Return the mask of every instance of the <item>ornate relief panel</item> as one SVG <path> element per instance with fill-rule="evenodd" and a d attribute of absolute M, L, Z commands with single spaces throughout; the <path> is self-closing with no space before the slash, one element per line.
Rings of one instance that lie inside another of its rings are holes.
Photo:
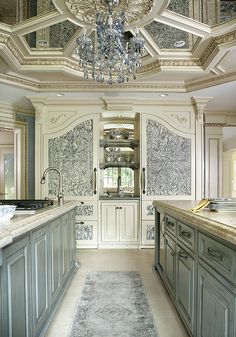
<path fill-rule="evenodd" d="M 154 246 L 155 242 L 155 225 L 154 221 L 142 221 L 142 245 L 147 246 Z"/>
<path fill-rule="evenodd" d="M 49 166 L 56 167 L 61 170 L 63 179 L 64 193 L 67 196 L 93 196 L 93 120 L 91 119 L 80 123 L 73 129 L 62 136 L 49 139 L 48 142 L 48 160 Z M 49 178 L 49 194 L 56 195 L 58 190 L 58 174 L 50 171 Z"/>
<path fill-rule="evenodd" d="M 147 147 L 147 185 L 146 192 L 147 196 L 160 196 L 191 195 L 191 139 L 180 136 L 173 133 L 164 126 L 156 121 L 148 119 L 146 125 Z"/>
<path fill-rule="evenodd" d="M 77 224 L 76 227 L 76 240 L 84 240 L 89 241 L 93 240 L 93 227 L 95 227 L 91 224 Z"/>

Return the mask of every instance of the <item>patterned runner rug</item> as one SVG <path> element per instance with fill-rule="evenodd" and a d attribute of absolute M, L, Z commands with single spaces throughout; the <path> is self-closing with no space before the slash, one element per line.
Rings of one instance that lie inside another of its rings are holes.
<path fill-rule="evenodd" d="M 87 273 L 84 287 L 76 314 L 72 326 L 70 337 L 157 337 L 159 336 L 155 328 L 152 316 L 145 294 L 141 278 L 139 273 L 134 271 L 124 272 L 112 272 L 91 272 Z"/>

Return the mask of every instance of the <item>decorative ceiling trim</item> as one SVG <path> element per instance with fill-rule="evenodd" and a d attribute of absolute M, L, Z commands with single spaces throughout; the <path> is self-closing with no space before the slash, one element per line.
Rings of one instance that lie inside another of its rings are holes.
<path fill-rule="evenodd" d="M 215 40 L 218 45 L 226 44 L 231 43 L 236 41 L 236 30 L 233 31 L 228 33 L 226 33 L 226 34 L 215 37 Z"/>
<path fill-rule="evenodd" d="M 96 21 L 96 16 L 98 12 L 104 15 L 107 15 L 107 6 L 105 1 L 95 0 L 87 0 L 86 2 L 83 0 L 65 0 L 65 4 L 71 13 L 82 22 L 89 25 L 95 25 Z M 127 1 L 125 0 L 121 0 L 115 8 L 114 6 L 113 12 L 116 17 L 121 11 L 124 11 L 127 25 L 128 24 L 132 23 L 146 17 L 150 12 L 154 4 L 154 0 L 145 0 L 138 2 L 135 0 L 131 0 Z"/>

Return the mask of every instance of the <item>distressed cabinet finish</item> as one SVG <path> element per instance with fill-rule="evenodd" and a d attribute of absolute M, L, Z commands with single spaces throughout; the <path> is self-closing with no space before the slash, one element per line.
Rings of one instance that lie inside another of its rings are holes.
<path fill-rule="evenodd" d="M 171 236 L 166 235 L 165 238 L 166 261 L 165 269 L 164 273 L 165 273 L 166 284 L 169 290 L 173 297 L 175 297 L 175 289 L 176 269 L 175 244 L 174 240 L 169 237 Z"/>
<path fill-rule="evenodd" d="M 225 282 L 221 282 L 211 273 L 206 269 L 199 265 L 198 274 L 198 291 L 197 330 L 197 337 L 235 337 L 236 335 L 235 327 L 236 319 L 236 295 L 228 289 Z"/>
<path fill-rule="evenodd" d="M 47 318 L 49 314 L 49 239 L 48 226 L 46 225 L 31 233 L 31 252 L 32 260 L 31 264 L 32 272 L 32 314 L 33 332 L 33 336 L 35 336 L 39 333 Z"/>
<path fill-rule="evenodd" d="M 34 230 L 25 234 L 14 242 L 2 250 L 2 264 L 0 278 L 0 287 L 3 307 L 2 314 L 2 330 L 0 330 L 0 336 L 13 337 L 44 337 L 50 321 L 57 308 L 75 269 L 75 222 L 74 211 L 69 211 L 51 221 L 46 223 Z"/>
<path fill-rule="evenodd" d="M 229 242 L 225 241 L 209 232 L 205 231 L 196 225 L 196 221 L 191 223 L 193 216 L 191 213 L 187 213 L 190 223 L 187 223 L 181 217 L 182 213 L 175 216 L 173 211 L 170 215 L 164 212 L 162 207 L 156 209 L 156 228 L 158 232 L 156 236 L 156 267 L 175 304 L 178 311 L 191 337 L 236 337 L 236 246 Z M 158 238 L 161 232 L 164 232 L 164 248 L 165 258 L 161 269 L 159 261 L 161 249 L 158 248 L 159 242 Z M 164 222 L 160 220 L 164 213 Z"/>
<path fill-rule="evenodd" d="M 112 201 L 110 202 L 101 202 L 101 243 L 114 243 L 126 245 L 127 244 L 134 244 L 138 245 L 138 202 L 133 201 L 131 202 L 127 201 L 119 202 Z"/>
<path fill-rule="evenodd" d="M 2 269 L 3 283 L 2 287 L 3 307 L 4 308 L 2 318 L 3 327 L 2 328 L 2 336 L 13 337 L 31 337 L 31 322 L 30 318 L 31 314 L 30 305 L 30 267 L 29 240 L 28 236 L 15 242 L 3 250 L 3 264 Z"/>
<path fill-rule="evenodd" d="M 180 314 L 183 319 L 190 334 L 194 334 L 195 324 L 195 279 L 195 253 L 189 249 L 190 232 L 191 234 L 191 241 L 195 242 L 196 234 L 193 228 L 183 223 L 179 227 L 179 222 L 173 217 L 166 214 L 164 216 L 157 212 L 156 217 L 157 224 L 156 225 L 156 229 L 159 233 L 156 233 L 156 267 L 160 274 Z M 164 247 L 161 247 L 161 243 L 159 237 L 164 236 Z M 164 250 L 164 258 L 157 254 L 163 254 Z M 186 236 L 187 239 L 185 243 Z"/>

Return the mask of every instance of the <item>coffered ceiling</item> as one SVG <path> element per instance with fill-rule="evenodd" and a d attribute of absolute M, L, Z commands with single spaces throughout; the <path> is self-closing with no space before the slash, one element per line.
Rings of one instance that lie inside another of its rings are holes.
<path fill-rule="evenodd" d="M 137 79 L 121 85 L 97 84 L 91 80 L 87 81 L 83 79 L 83 74 L 76 51 L 76 38 L 83 33 L 83 27 L 94 37 L 95 17 L 97 11 L 104 12 L 106 8 L 101 0 L 1 0 L 0 9 L 0 83 L 6 85 L 1 87 L 3 93 L 8 85 L 36 92 L 76 92 L 93 90 L 98 91 L 137 91 L 161 93 L 194 95 L 193 93 L 208 95 L 215 92 L 203 90 L 209 88 L 220 88 L 222 93 L 228 91 L 222 89 L 224 85 L 230 83 L 229 90 L 235 87 L 236 75 L 236 0 L 127 0 L 120 0 L 120 4 L 116 7 L 117 12 L 124 10 L 126 15 L 126 37 L 133 35 L 137 26 L 145 42 L 145 50 L 142 65 L 138 72 Z M 236 104 L 232 94 L 230 111 L 236 110 Z"/>

